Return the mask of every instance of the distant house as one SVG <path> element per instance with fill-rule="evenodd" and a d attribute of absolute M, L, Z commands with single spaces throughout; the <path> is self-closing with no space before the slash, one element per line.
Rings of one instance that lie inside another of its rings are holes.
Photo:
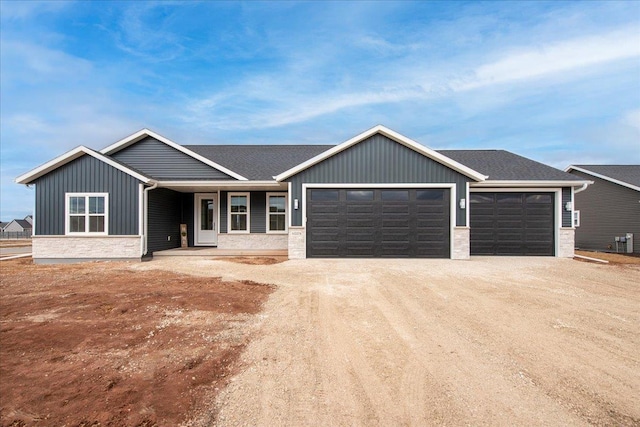
<path fill-rule="evenodd" d="M 24 219 L 15 219 L 10 222 L 3 228 L 3 232 L 8 233 L 31 233 L 32 229 L 32 224 L 28 221 Z"/>
<path fill-rule="evenodd" d="M 28 215 L 23 219 L 33 226 L 33 217 L 32 215 Z"/>
<path fill-rule="evenodd" d="M 627 236 L 631 234 L 633 241 L 633 253 L 640 253 L 640 165 L 572 165 L 565 169 L 570 174 L 595 182 L 584 191 L 575 190 L 574 223 L 576 228 L 575 241 L 577 248 L 594 250 L 626 252 L 632 245 Z"/>
<path fill-rule="evenodd" d="M 10 223 L 8 222 L 4 222 L 0 221 L 0 232 L 4 231 L 4 228 Z"/>

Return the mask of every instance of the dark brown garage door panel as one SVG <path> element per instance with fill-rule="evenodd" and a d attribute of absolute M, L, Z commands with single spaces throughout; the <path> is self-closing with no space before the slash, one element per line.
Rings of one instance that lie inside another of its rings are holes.
<path fill-rule="evenodd" d="M 442 257 L 449 258 L 450 254 L 449 190 L 443 189 L 422 190 L 410 189 L 364 189 L 312 189 L 307 192 L 307 257 Z"/>
<path fill-rule="evenodd" d="M 554 193 L 497 193 L 472 193 L 470 197 L 471 255 L 554 255 Z"/>

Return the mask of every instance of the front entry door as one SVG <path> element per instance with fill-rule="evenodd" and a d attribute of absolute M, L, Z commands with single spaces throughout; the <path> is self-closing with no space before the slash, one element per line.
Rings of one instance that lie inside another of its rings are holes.
<path fill-rule="evenodd" d="M 195 246 L 213 246 L 217 245 L 217 236 L 218 230 L 217 217 L 217 194 L 213 193 L 197 194 L 195 196 Z"/>

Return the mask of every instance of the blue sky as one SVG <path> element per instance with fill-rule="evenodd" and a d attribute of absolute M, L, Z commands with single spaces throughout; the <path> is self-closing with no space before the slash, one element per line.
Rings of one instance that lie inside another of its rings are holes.
<path fill-rule="evenodd" d="M 539 2 L 198 2 L 0 1 L 0 219 L 21 218 L 32 211 L 34 191 L 13 183 L 15 177 L 81 144 L 98 150 L 146 126 L 181 144 L 316 144 L 337 144 L 380 123 L 435 149 L 506 149 L 562 169 L 571 163 L 640 163 L 640 2 Z"/>

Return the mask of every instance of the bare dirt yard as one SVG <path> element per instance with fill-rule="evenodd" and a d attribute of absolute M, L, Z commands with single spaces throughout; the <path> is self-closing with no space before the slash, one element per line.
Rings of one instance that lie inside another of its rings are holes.
<path fill-rule="evenodd" d="M 74 266 L 34 266 L 23 260 L 0 263 L 2 277 L 0 351 L 0 401 L 2 425 L 73 426 L 295 426 L 554 425 L 577 426 L 597 425 L 640 426 L 640 265 L 600 264 L 553 258 L 477 257 L 467 261 L 435 260 L 306 260 L 279 262 L 269 260 L 185 258 L 156 260 L 137 264 L 97 263 Z M 253 282 L 274 284 L 276 290 Z"/>
<path fill-rule="evenodd" d="M 640 426 L 640 265 L 594 264 L 567 259 L 478 257 L 467 261 L 435 260 L 299 260 L 270 265 L 247 265 L 215 260 L 186 259 L 178 264 L 165 259 L 133 266 L 140 271 L 167 269 L 184 273 L 208 274 L 212 270 L 224 280 L 250 279 L 278 286 L 266 304 L 257 338 L 250 343 L 241 357 L 243 369 L 212 403 L 211 412 L 218 414 L 215 422 L 195 419 L 193 425 L 246 426 L 305 426 L 546 425 L 584 426 L 591 425 Z"/>
<path fill-rule="evenodd" d="M 636 254 L 609 253 L 604 252 L 584 251 L 576 251 L 576 255 L 580 255 L 588 257 L 607 261 L 613 264 L 633 264 L 640 265 L 640 256 Z"/>
<path fill-rule="evenodd" d="M 196 277 L 159 270 L 134 271 L 128 263 L 93 263 L 47 266 L 33 265 L 30 259 L 0 262 L 0 426 L 176 426 L 196 417 L 204 422 L 216 418 L 209 404 L 239 368 L 238 358 L 251 337 L 257 314 L 274 287 L 246 281 L 224 282 L 215 277 Z"/>

